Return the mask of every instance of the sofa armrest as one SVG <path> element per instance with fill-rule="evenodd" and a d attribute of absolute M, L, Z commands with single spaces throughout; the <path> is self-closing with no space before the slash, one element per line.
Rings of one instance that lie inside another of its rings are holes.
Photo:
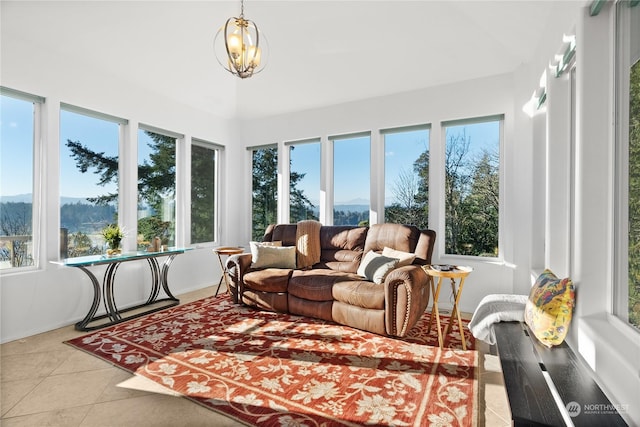
<path fill-rule="evenodd" d="M 392 270 L 385 279 L 385 322 L 387 334 L 393 336 L 404 337 L 420 318 L 423 314 L 429 302 L 430 296 L 430 290 L 428 284 L 428 276 L 420 266 L 416 265 L 409 265 Z"/>
<path fill-rule="evenodd" d="M 242 292 L 244 274 L 250 269 L 252 258 L 252 253 L 244 253 L 242 254 L 232 255 L 226 260 L 226 265 L 231 281 L 231 287 L 230 291 L 232 296 L 232 300 L 235 304 L 239 302 L 239 296 Z"/>

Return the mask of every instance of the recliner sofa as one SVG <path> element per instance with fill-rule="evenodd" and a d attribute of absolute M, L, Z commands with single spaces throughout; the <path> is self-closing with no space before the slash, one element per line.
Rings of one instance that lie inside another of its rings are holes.
<path fill-rule="evenodd" d="M 429 303 L 430 294 L 427 275 L 420 266 L 430 264 L 436 235 L 434 230 L 419 230 L 416 226 L 395 224 L 377 224 L 369 227 L 353 226 L 321 226 L 319 231 L 320 249 L 320 261 L 309 268 L 252 268 L 252 254 L 246 253 L 229 257 L 227 264 L 231 281 L 231 294 L 234 301 L 261 309 L 319 318 L 383 335 L 404 337 L 419 319 Z M 412 264 L 394 268 L 386 276 L 383 283 L 377 284 L 358 274 L 358 268 L 368 252 L 380 253 L 386 248 L 416 254 Z M 279 242 L 283 246 L 296 246 L 296 224 L 269 225 L 262 242 Z"/>

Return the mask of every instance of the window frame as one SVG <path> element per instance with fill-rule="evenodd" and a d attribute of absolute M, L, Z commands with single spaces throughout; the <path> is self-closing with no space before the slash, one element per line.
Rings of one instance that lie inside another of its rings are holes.
<path fill-rule="evenodd" d="M 629 320 L 629 220 L 629 190 L 630 182 L 629 178 L 630 120 L 630 68 L 633 63 L 640 63 L 640 57 L 634 62 L 630 52 L 632 39 L 631 34 L 631 7 L 626 6 L 629 2 L 616 2 L 614 16 L 615 25 L 614 38 L 614 56 L 613 60 L 614 76 L 614 93 L 615 126 L 614 133 L 614 219 L 614 239 L 613 284 L 611 304 L 608 310 L 610 317 L 621 327 L 637 337 L 640 333 L 640 328 L 631 324 Z M 628 13 L 621 12 L 621 9 L 627 7 Z M 633 6 L 640 11 L 640 5 Z"/>
<path fill-rule="evenodd" d="M 357 132 L 342 134 L 328 136 L 329 146 L 329 152 L 327 158 L 328 164 L 321 168 L 327 170 L 329 183 L 330 193 L 328 198 L 330 207 L 325 216 L 327 224 L 335 225 L 335 175 L 336 171 L 335 164 L 335 142 L 353 139 L 365 138 L 369 138 L 369 157 L 368 161 L 369 185 L 368 193 L 369 203 L 369 208 L 367 218 L 367 222 L 371 224 L 374 213 L 373 201 L 376 197 L 375 193 L 377 190 L 372 181 L 372 160 L 374 157 L 372 131 Z"/>
<path fill-rule="evenodd" d="M 192 151 L 189 152 L 189 190 L 188 188 L 189 200 L 188 225 L 188 243 L 193 246 L 211 246 L 220 241 L 221 226 L 220 217 L 221 192 L 222 186 L 220 185 L 224 146 L 203 139 L 192 137 L 190 147 L 196 146 L 215 151 L 214 190 L 215 193 L 214 198 L 214 239 L 211 241 L 194 243 L 192 240 L 192 210 L 193 200 L 191 199 L 192 177 L 191 163 L 192 159 Z"/>
<path fill-rule="evenodd" d="M 431 170 L 431 149 L 432 145 L 431 134 L 432 126 L 429 122 L 424 124 L 420 124 L 381 129 L 379 131 L 382 138 L 381 144 L 382 154 L 382 171 L 383 171 L 381 192 L 380 197 L 382 207 L 381 209 L 383 222 L 386 222 L 386 210 L 387 206 L 386 201 L 387 196 L 386 192 L 387 176 L 386 177 L 387 169 L 386 155 L 387 149 L 387 135 L 401 134 L 404 133 L 420 131 L 426 131 L 427 135 L 427 151 L 429 154 L 429 170 Z M 428 194 L 427 201 L 427 206 L 428 214 L 427 223 L 430 224 L 431 211 L 430 198 Z M 430 174 L 427 178 L 429 187 L 431 187 Z M 413 164 L 411 166 L 413 170 Z"/>
<path fill-rule="evenodd" d="M 299 140 L 285 141 L 282 159 L 283 167 L 283 173 L 282 178 L 284 191 L 282 197 L 283 205 L 283 216 L 286 212 L 286 222 L 291 222 L 291 184 L 290 180 L 291 172 L 291 148 L 296 146 L 317 144 L 320 151 L 320 155 L 318 161 L 318 170 L 319 174 L 317 194 L 318 200 L 318 217 L 321 218 L 323 207 L 321 202 L 322 176 L 322 140 L 319 138 L 310 138 Z"/>
<path fill-rule="evenodd" d="M 467 260 L 475 262 L 504 262 L 505 252 L 504 238 L 505 198 L 505 164 L 504 160 L 505 152 L 504 140 L 505 134 L 505 124 L 506 116 L 504 113 L 448 120 L 440 122 L 440 133 L 441 155 L 438 159 L 439 163 L 440 176 L 439 201 L 443 208 L 438 208 L 440 213 L 440 220 L 438 225 L 439 233 L 443 237 L 438 243 L 440 258 L 446 260 L 451 260 L 455 262 Z M 485 123 L 498 121 L 499 135 L 498 147 L 499 151 L 498 155 L 499 163 L 498 168 L 499 190 L 498 233 L 498 253 L 495 257 L 460 254 L 446 253 L 446 167 L 447 127 Z"/>
<path fill-rule="evenodd" d="M 118 139 L 117 143 L 118 149 L 118 182 L 117 187 L 119 193 L 116 210 L 119 220 L 119 225 L 122 226 L 122 210 L 124 205 L 120 196 L 121 192 L 122 179 L 122 155 L 121 150 L 123 146 L 124 129 L 130 122 L 126 119 L 67 103 L 61 102 L 59 106 L 58 123 L 60 131 L 62 125 L 62 111 L 67 112 L 86 117 L 111 123 L 118 125 Z M 58 257 L 61 258 L 62 246 L 62 236 L 59 232 L 59 246 Z M 61 204 L 60 199 L 62 195 L 58 193 L 58 209 L 61 213 Z M 58 170 L 59 188 L 61 182 L 60 175 L 62 170 Z M 59 137 L 58 144 L 59 151 L 63 142 Z M 58 225 L 61 230 L 61 219 L 59 215 L 58 220 Z"/>
<path fill-rule="evenodd" d="M 277 154 L 276 175 L 276 192 L 277 190 L 276 199 L 276 222 L 280 223 L 284 221 L 282 212 L 284 204 L 280 193 L 284 191 L 284 187 L 282 183 L 282 153 L 280 148 L 280 144 L 274 143 L 255 146 L 247 146 L 246 149 L 250 174 L 248 182 L 248 186 L 249 216 L 248 220 L 249 220 L 250 240 L 254 240 L 253 231 L 254 233 L 253 212 L 254 207 L 253 198 L 254 200 L 253 194 L 254 190 L 253 185 L 254 164 L 253 160 L 254 156 L 254 151 L 270 149 L 276 149 Z M 268 224 L 265 224 L 265 229 Z"/>
<path fill-rule="evenodd" d="M 135 183 L 132 183 L 135 187 L 136 208 L 134 209 L 135 215 L 135 221 L 134 226 L 135 232 L 135 236 L 139 235 L 138 225 L 140 218 L 137 208 L 139 201 L 138 185 L 139 181 L 138 171 L 140 164 L 140 154 L 139 150 L 140 144 L 140 132 L 149 132 L 175 139 L 175 180 L 174 184 L 175 188 L 174 213 L 173 237 L 175 246 L 182 246 L 185 241 L 185 229 L 192 224 L 184 224 L 184 214 L 182 209 L 185 199 L 182 194 L 186 191 L 183 177 L 185 173 L 185 161 L 183 161 L 185 135 L 183 134 L 146 124 L 138 123 L 138 127 L 136 131 L 136 176 Z M 136 247 L 138 246 L 136 241 Z"/>
<path fill-rule="evenodd" d="M 43 174 L 44 159 L 43 136 L 44 105 L 46 101 L 44 97 L 17 90 L 4 86 L 0 86 L 0 96 L 6 96 L 14 99 L 32 103 L 33 109 L 32 126 L 33 124 L 32 147 L 33 152 L 32 159 L 32 218 L 31 222 L 32 232 L 32 251 L 33 265 L 21 267 L 13 267 L 5 269 L 0 269 L 0 276 L 33 271 L 41 270 L 46 261 L 45 259 L 40 259 L 46 255 L 46 239 L 42 239 L 43 218 L 40 214 L 43 202 L 42 197 L 42 183 L 45 178 Z"/>

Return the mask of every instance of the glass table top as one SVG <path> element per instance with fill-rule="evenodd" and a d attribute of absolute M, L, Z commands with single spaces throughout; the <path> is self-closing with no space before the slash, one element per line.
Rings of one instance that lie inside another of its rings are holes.
<path fill-rule="evenodd" d="M 50 261 L 54 264 L 69 266 L 86 266 L 128 261 L 139 259 L 143 259 L 151 257 L 160 257 L 181 254 L 194 248 L 183 248 L 171 247 L 166 250 L 157 252 L 143 251 L 123 252 L 119 254 L 113 255 L 102 254 L 68 258 L 63 259 L 59 261 Z"/>

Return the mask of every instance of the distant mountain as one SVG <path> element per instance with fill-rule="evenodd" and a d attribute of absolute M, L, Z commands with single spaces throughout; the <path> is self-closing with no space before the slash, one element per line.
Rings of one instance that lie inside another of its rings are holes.
<path fill-rule="evenodd" d="M 28 193 L 29 194 L 23 194 L 7 196 L 0 196 L 0 203 L 7 203 L 11 202 L 16 203 L 32 203 L 32 194 Z M 61 205 L 82 203 L 83 204 L 90 204 L 86 198 L 76 197 L 64 197 L 64 195 L 61 199 Z"/>
<path fill-rule="evenodd" d="M 370 208 L 368 204 L 337 204 L 339 205 L 334 205 L 334 211 L 355 212 L 365 212 L 369 211 Z"/>
<path fill-rule="evenodd" d="M 0 196 L 0 202 L 5 203 L 11 202 L 16 203 L 31 203 L 32 201 L 32 195 L 30 194 L 18 194 L 20 195 L 4 196 Z"/>

